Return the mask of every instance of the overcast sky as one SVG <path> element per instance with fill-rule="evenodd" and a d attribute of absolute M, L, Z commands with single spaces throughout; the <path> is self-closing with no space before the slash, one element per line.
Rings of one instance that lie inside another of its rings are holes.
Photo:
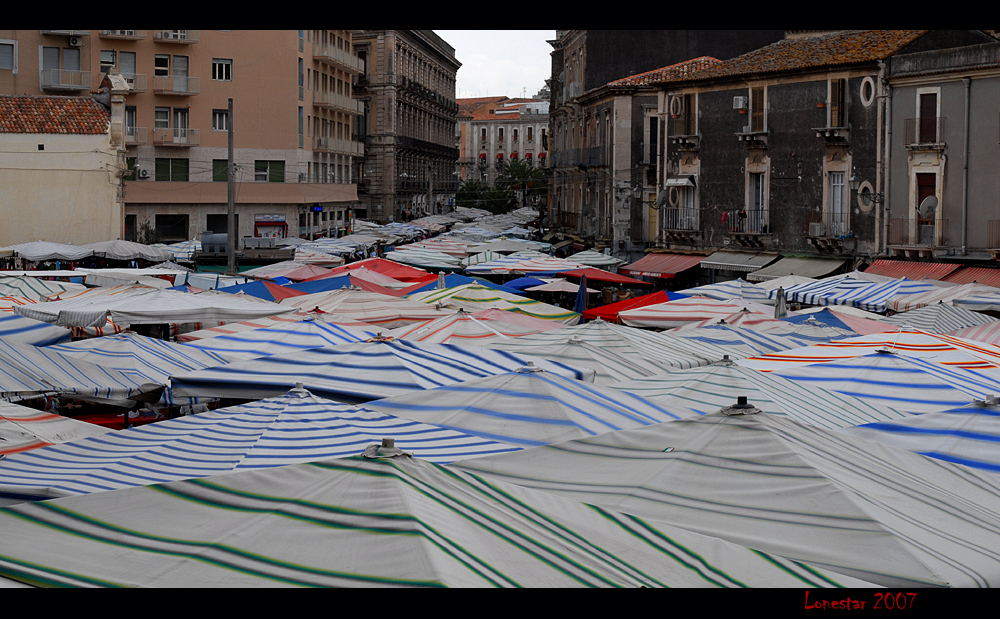
<path fill-rule="evenodd" d="M 434 30 L 444 41 L 455 48 L 456 59 L 462 64 L 457 73 L 456 98 L 468 98 L 503 95 L 513 98 L 534 96 L 545 84 L 551 73 L 551 57 L 552 47 L 546 42 L 555 38 L 555 30 Z"/>

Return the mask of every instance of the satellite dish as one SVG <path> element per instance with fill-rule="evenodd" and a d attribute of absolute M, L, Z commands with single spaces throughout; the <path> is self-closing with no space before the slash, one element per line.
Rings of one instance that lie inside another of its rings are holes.
<path fill-rule="evenodd" d="M 931 219 L 938 205 L 938 199 L 934 196 L 929 196 L 923 200 L 917 209 L 920 216 L 926 219 Z"/>
<path fill-rule="evenodd" d="M 669 193 L 665 190 L 661 190 L 658 194 L 655 203 L 657 207 L 662 207 L 668 203 L 669 197 Z"/>

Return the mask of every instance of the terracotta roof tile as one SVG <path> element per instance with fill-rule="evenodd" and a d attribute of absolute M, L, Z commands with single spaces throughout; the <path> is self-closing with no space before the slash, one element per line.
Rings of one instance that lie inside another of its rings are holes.
<path fill-rule="evenodd" d="M 110 121 L 110 113 L 105 107 L 88 97 L 28 96 L 18 96 L 0 95 L 0 133 L 84 134 L 107 134 Z"/>
<path fill-rule="evenodd" d="M 869 30 L 865 31 L 844 31 L 819 36 L 785 39 L 726 61 L 702 67 L 694 76 L 669 76 L 657 83 L 694 79 L 698 80 L 740 76 L 871 62 L 887 58 L 924 34 L 927 30 Z"/>
<path fill-rule="evenodd" d="M 607 85 L 612 87 L 623 86 L 643 86 L 681 79 L 685 79 L 707 67 L 713 66 L 723 62 L 715 58 L 704 56 L 665 67 L 613 81 Z"/>

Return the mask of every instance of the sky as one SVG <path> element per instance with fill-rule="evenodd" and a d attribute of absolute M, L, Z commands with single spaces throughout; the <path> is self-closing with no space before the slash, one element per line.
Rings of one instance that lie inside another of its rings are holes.
<path fill-rule="evenodd" d="M 555 39 L 555 30 L 435 30 L 434 32 L 455 49 L 456 59 L 462 64 L 457 73 L 456 98 L 469 98 L 491 96 L 507 96 L 511 98 L 532 97 L 544 86 L 551 73 L 551 53 L 553 49 L 546 41 Z"/>

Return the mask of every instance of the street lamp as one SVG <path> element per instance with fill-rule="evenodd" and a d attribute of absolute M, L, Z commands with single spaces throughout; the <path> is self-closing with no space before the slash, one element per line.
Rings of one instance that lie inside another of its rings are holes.
<path fill-rule="evenodd" d="M 852 193 L 858 196 L 864 203 L 866 207 L 874 203 L 878 204 L 884 201 L 884 193 L 874 193 L 867 182 L 863 183 L 856 175 L 852 175 L 849 182 Z"/>

